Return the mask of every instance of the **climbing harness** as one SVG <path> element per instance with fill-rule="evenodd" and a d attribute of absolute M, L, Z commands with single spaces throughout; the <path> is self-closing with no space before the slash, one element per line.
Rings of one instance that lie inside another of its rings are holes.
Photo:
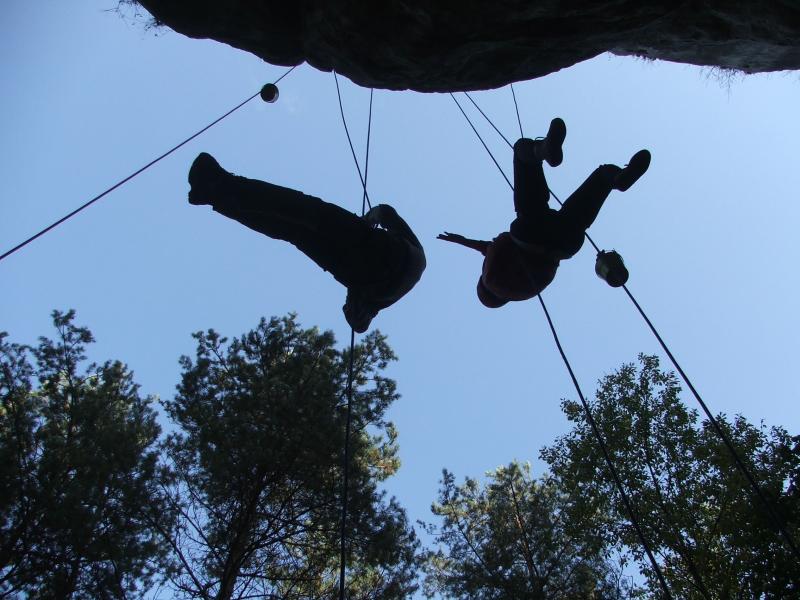
<path fill-rule="evenodd" d="M 154 165 L 191 141 L 260 95 L 267 102 L 274 102 L 278 96 L 277 83 L 292 72 L 296 66 L 290 68 L 274 82 L 263 86 L 261 90 L 246 99 L 227 112 L 184 140 L 123 179 L 74 210 L 11 249 L 0 255 L 0 261 L 6 258 L 74 216 Z M 266 95 L 273 98 L 270 100 L 264 98 L 265 90 L 269 90 Z"/>

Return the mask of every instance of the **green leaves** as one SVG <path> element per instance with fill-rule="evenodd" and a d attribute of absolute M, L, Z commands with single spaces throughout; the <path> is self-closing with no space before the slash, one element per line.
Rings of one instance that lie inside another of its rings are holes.
<path fill-rule="evenodd" d="M 293 315 L 261 321 L 255 329 L 230 341 L 211 330 L 197 333 L 195 357 L 181 357 L 182 377 L 175 397 L 162 403 L 175 428 L 163 441 L 150 398 L 142 398 L 129 370 L 117 361 L 86 365 L 87 346 L 94 341 L 89 329 L 74 324 L 74 312 L 52 314 L 57 336 L 41 339 L 35 348 L 10 343 L 0 335 L 0 596 L 35 598 L 122 598 L 142 596 L 157 579 L 169 579 L 177 596 L 195 598 L 242 598 L 253 594 L 287 599 L 332 597 L 337 589 L 343 445 L 349 352 L 337 350 L 332 333 L 300 328 Z M 384 416 L 397 395 L 395 383 L 381 374 L 394 355 L 382 335 L 373 332 L 355 347 L 350 512 L 348 523 L 348 598 L 404 598 L 415 589 L 418 543 L 402 508 L 377 490 L 377 485 L 399 468 L 396 429 Z"/>
<path fill-rule="evenodd" d="M 516 599 L 617 598 L 630 597 L 630 591 L 620 580 L 621 569 L 607 555 L 602 539 L 583 523 L 571 522 L 567 517 L 569 499 L 552 479 L 532 480 L 529 465 L 513 462 L 486 474 L 485 484 L 469 478 L 458 486 L 452 473 L 444 470 L 438 501 L 432 507 L 433 514 L 440 517 L 440 525 L 426 525 L 427 532 L 433 536 L 440 548 L 427 554 L 425 588 L 428 598 L 440 593 L 455 598 L 512 598 Z"/>
<path fill-rule="evenodd" d="M 684 598 L 788 597 L 800 591 L 800 576 L 793 559 L 771 527 L 758 500 L 752 497 L 746 481 L 736 468 L 730 453 L 708 422 L 700 421 L 697 411 L 688 409 L 680 400 L 680 388 L 674 374 L 660 371 L 657 357 L 640 355 L 638 367 L 630 363 L 602 380 L 591 408 L 648 540 L 659 559 L 673 595 Z M 638 561 L 643 554 L 609 475 L 580 405 L 565 400 L 563 407 L 574 428 L 540 453 L 554 476 L 575 501 L 569 508 L 571 521 L 589 517 L 608 531 L 608 543 L 629 548 Z M 739 416 L 730 421 L 720 414 L 719 420 L 741 455 L 785 519 L 790 531 L 798 536 L 800 502 L 796 491 L 798 455 L 797 441 L 781 428 L 755 427 Z M 640 564 L 652 591 L 658 588 L 649 564 Z"/>
<path fill-rule="evenodd" d="M 347 378 L 350 352 L 336 350 L 332 333 L 300 328 L 293 316 L 262 320 L 255 329 L 229 342 L 212 330 L 195 334 L 197 350 L 194 358 L 181 358 L 183 372 L 177 395 L 163 405 L 179 430 L 167 439 L 166 450 L 175 469 L 176 481 L 172 489 L 173 502 L 182 516 L 174 540 L 182 564 L 173 584 L 187 597 L 237 598 L 252 594 L 285 598 L 319 598 L 331 596 L 337 588 L 339 528 Z M 380 374 L 394 356 L 380 333 L 370 333 L 355 347 L 348 536 L 350 541 L 348 597 L 403 598 L 413 591 L 417 542 L 401 508 L 393 501 L 386 502 L 376 485 L 398 469 L 396 430 L 383 416 L 397 396 L 394 382 Z"/>
<path fill-rule="evenodd" d="M 0 335 L 0 376 L 2 451 L 2 477 L 3 519 L 0 534 L 0 590 L 8 593 L 21 592 L 32 598 L 118 598 L 148 584 L 155 571 L 154 562 L 164 557 L 166 548 L 150 527 L 150 514 L 158 514 L 161 520 L 170 518 L 157 486 L 159 428 L 150 400 L 141 398 L 129 372 L 121 362 L 83 366 L 86 346 L 94 340 L 88 329 L 73 325 L 74 312 L 53 312 L 53 321 L 57 331 L 56 339 L 41 338 L 35 348 L 6 343 Z"/>

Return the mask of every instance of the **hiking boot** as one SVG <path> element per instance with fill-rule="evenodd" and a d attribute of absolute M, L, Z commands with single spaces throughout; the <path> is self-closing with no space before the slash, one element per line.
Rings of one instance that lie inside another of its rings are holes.
<path fill-rule="evenodd" d="M 630 161 L 617 175 L 614 180 L 612 188 L 623 192 L 627 190 L 648 170 L 651 160 L 651 153 L 647 150 L 640 150 L 631 157 Z"/>
<path fill-rule="evenodd" d="M 539 157 L 547 162 L 551 167 L 555 167 L 561 164 L 563 157 L 562 146 L 566 136 L 566 126 L 564 121 L 559 118 L 554 118 L 551 122 L 548 132 L 545 138 L 541 140 L 537 149 Z"/>
<path fill-rule="evenodd" d="M 210 205 L 217 199 L 220 186 L 225 179 L 230 176 L 210 154 L 204 152 L 199 154 L 192 164 L 188 176 L 190 187 L 188 198 L 190 204 L 197 205 Z"/>

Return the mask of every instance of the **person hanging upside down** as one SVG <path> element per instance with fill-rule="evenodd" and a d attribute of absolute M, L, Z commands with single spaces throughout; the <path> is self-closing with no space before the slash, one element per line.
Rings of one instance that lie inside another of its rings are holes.
<path fill-rule="evenodd" d="M 211 205 L 214 210 L 262 234 L 291 243 L 348 289 L 343 311 L 347 322 L 357 333 L 363 333 L 379 311 L 393 304 L 411 290 L 420 278 L 426 266 L 424 250 L 412 230 L 391 206 L 384 204 L 374 206 L 362 218 L 335 205 L 297 191 L 262 181 L 234 175 L 223 169 L 211 155 L 202 152 L 193 162 L 188 177 L 190 185 L 189 202 L 194 205 Z"/>
<path fill-rule="evenodd" d="M 647 149 L 635 153 L 625 168 L 610 164 L 600 165 L 558 210 L 548 207 L 550 194 L 542 166 L 544 160 L 554 168 L 563 161 L 562 145 L 566 135 L 566 125 L 562 119 L 556 118 L 551 122 L 547 137 L 537 140 L 521 137 L 514 145 L 514 205 L 517 217 L 511 224 L 509 230 L 500 234 L 490 242 L 470 239 L 458 234 L 446 232 L 439 235 L 439 239 L 459 244 L 481 252 L 485 257 L 476 292 L 481 303 L 490 308 L 498 308 L 510 301 L 522 301 L 536 296 L 553 280 L 560 262 L 575 255 L 583 244 L 585 232 L 594 221 L 611 190 L 627 191 L 647 170 L 652 159 Z"/>

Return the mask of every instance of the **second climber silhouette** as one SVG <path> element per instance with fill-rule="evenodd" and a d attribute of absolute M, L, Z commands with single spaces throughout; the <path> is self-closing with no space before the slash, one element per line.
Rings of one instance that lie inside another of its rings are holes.
<path fill-rule="evenodd" d="M 611 190 L 626 191 L 648 170 L 651 157 L 648 150 L 639 150 L 624 168 L 611 164 L 600 165 L 563 204 L 558 211 L 548 205 L 550 194 L 543 170 L 543 160 L 553 167 L 560 165 L 563 159 L 562 146 L 566 136 L 566 125 L 562 119 L 554 118 L 546 137 L 541 139 L 520 138 L 514 145 L 514 207 L 517 215 L 507 231 L 501 233 L 491 241 L 476 240 L 448 232 L 438 235 L 439 239 L 459 244 L 481 252 L 485 256 L 477 287 L 477 295 L 481 303 L 490 308 L 498 308 L 510 301 L 521 301 L 535 297 L 553 281 L 560 262 L 575 255 L 583 244 L 585 232 L 594 221 Z"/>

